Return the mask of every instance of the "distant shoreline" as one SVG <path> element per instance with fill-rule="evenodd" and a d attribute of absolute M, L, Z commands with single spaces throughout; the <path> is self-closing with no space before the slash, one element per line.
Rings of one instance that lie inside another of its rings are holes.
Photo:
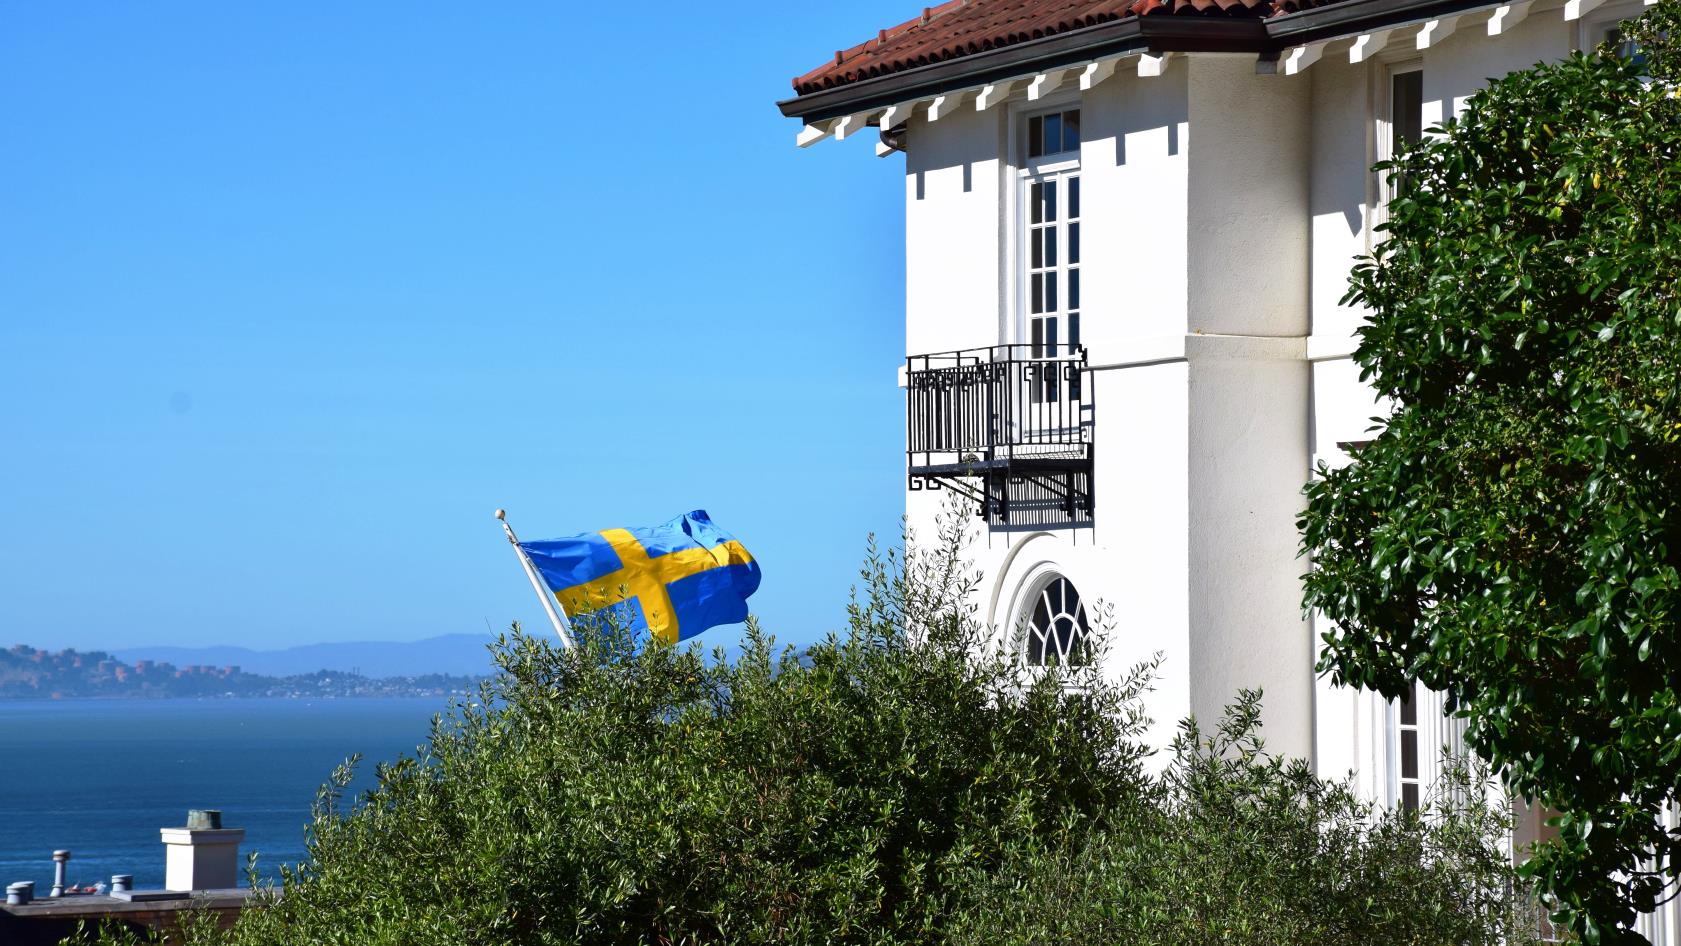
<path fill-rule="evenodd" d="M 184 698 L 353 698 L 408 695 L 434 697 L 471 694 L 486 675 L 436 673 L 368 675 L 355 671 L 322 670 L 278 675 L 247 672 L 239 664 L 187 664 L 179 666 L 164 660 L 136 659 L 131 664 L 102 651 L 44 650 L 21 644 L 0 651 L 0 701 L 46 701 L 119 698 L 161 699 Z"/>
<path fill-rule="evenodd" d="M 133 694 L 129 693 L 41 696 L 0 695 L 0 703 L 51 703 L 141 701 L 153 702 L 170 701 L 230 701 L 237 700 L 260 701 L 345 700 L 398 699 L 411 699 L 454 697 L 469 697 L 477 695 L 477 688 L 469 690 L 388 692 L 339 694 L 329 693 L 264 694 Z"/>

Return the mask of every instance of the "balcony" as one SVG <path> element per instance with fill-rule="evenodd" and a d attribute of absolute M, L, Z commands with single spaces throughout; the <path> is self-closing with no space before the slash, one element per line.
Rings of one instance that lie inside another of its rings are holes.
<path fill-rule="evenodd" d="M 907 363 L 907 469 L 909 490 L 951 489 L 977 502 L 978 514 L 993 526 L 1051 526 L 1090 523 L 1092 511 L 1092 404 L 1085 349 L 1075 346 L 1014 345 L 912 356 Z"/>

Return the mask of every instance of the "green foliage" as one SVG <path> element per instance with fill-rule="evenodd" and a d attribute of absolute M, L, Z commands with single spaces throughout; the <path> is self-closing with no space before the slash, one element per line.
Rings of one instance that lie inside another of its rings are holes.
<path fill-rule="evenodd" d="M 1508 856 L 1497 842 L 1509 828 L 1509 816 L 1483 799 L 1486 775 L 1457 767 L 1421 813 L 1373 808 L 1344 784 L 1315 779 L 1305 762 L 1268 757 L 1258 737 L 1258 693 L 1244 693 L 1215 732 L 1204 736 L 1193 722 L 1182 724 L 1169 767 L 1146 790 L 1105 812 L 1093 830 L 1019 839 L 999 869 L 975 872 L 973 904 L 959 915 L 950 942 L 958 946 L 1108 943 L 1147 944 L 1226 943 L 1319 946 L 1372 943 L 1511 946 L 1533 941 L 1539 918 L 1530 900 L 1515 896 Z"/>
<path fill-rule="evenodd" d="M 1069 929 L 1122 931 L 1140 943 L 1281 943 L 1280 931 L 1314 931 L 1320 940 L 1490 944 L 1503 929 L 1510 873 L 1483 813 L 1426 823 L 1410 817 L 1377 818 L 1340 788 L 1312 780 L 1304 766 L 1265 759 L 1255 735 L 1257 697 L 1248 694 L 1212 746 L 1188 728 L 1167 778 L 1151 776 L 1139 700 L 1153 667 L 1108 682 L 1094 665 L 1031 669 L 987 649 L 964 603 L 970 589 L 954 528 L 934 553 L 871 554 L 846 632 L 798 654 L 776 649 L 754 626 L 735 665 L 679 648 L 641 648 L 611 630 L 571 653 L 517 632 L 497 646 L 502 671 L 475 701 L 438 720 L 420 756 L 379 767 L 377 787 L 347 804 L 348 769 L 338 771 L 316 805 L 306 864 L 284 870 L 281 888 L 247 909 L 231 933 L 195 927 L 189 944 L 285 943 L 424 946 L 428 944 L 649 943 L 925 944 L 1058 942 L 1065 911 Z"/>
<path fill-rule="evenodd" d="M 1627 928 L 1673 889 L 1681 835 L 1662 829 L 1657 817 L 1681 787 L 1681 628 L 1681 282 L 1681 49 L 1681 4 L 1665 0 L 1627 32 L 1642 48 L 1638 61 L 1604 50 L 1507 76 L 1471 98 L 1462 115 L 1386 166 L 1401 182 L 1380 256 L 1356 267 L 1349 299 L 1371 310 L 1355 358 L 1394 411 L 1353 463 L 1312 484 L 1301 528 L 1316 569 L 1307 579 L 1306 603 L 1334 621 L 1323 663 L 1341 681 L 1397 696 L 1413 678 L 1441 691 L 1469 724 L 1468 741 L 1520 792 L 1562 812 L 1558 843 L 1542 847 L 1527 868 L 1585 942 L 1643 942 Z"/>

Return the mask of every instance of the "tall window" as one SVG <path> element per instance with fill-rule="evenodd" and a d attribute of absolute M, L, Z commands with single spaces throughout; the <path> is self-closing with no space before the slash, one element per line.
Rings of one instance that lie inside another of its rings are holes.
<path fill-rule="evenodd" d="M 1089 659 L 1089 622 L 1078 592 L 1066 578 L 1057 576 L 1043 584 L 1027 603 L 1025 654 L 1028 665 L 1083 664 Z"/>
<path fill-rule="evenodd" d="M 1603 32 L 1602 42 L 1610 44 L 1619 56 L 1638 60 L 1644 62 L 1643 50 L 1636 42 L 1627 38 L 1621 25 L 1607 28 Z"/>
<path fill-rule="evenodd" d="M 1627 37 L 1625 30 L 1626 21 L 1639 17 L 1648 7 L 1637 0 L 1606 0 L 1606 2 L 1580 21 L 1577 25 L 1576 45 L 1586 52 L 1593 52 L 1602 44 L 1608 44 L 1618 55 L 1636 60 L 1640 65 L 1646 65 L 1645 51 Z"/>
<path fill-rule="evenodd" d="M 1390 160 L 1407 146 L 1420 140 L 1423 135 L 1423 72 L 1417 64 L 1393 67 L 1387 74 L 1383 117 L 1379 124 L 1378 144 L 1380 160 Z M 1378 183 L 1378 208 L 1373 220 L 1374 226 L 1387 221 L 1389 205 L 1405 187 L 1405 179 L 1386 171 L 1381 173 Z"/>
<path fill-rule="evenodd" d="M 1402 808 L 1408 811 L 1416 811 L 1420 808 L 1422 785 L 1418 712 L 1417 685 L 1413 683 L 1396 707 L 1396 766 L 1397 798 Z"/>
<path fill-rule="evenodd" d="M 1026 162 L 1023 273 L 1025 329 L 1032 359 L 1055 359 L 1080 342 L 1080 315 L 1081 213 L 1079 165 L 1080 111 L 1072 109 L 1027 118 Z M 1054 400 L 1061 396 L 1059 367 L 1047 367 L 1034 390 L 1035 400 Z M 1079 384 L 1077 376 L 1069 383 Z"/>

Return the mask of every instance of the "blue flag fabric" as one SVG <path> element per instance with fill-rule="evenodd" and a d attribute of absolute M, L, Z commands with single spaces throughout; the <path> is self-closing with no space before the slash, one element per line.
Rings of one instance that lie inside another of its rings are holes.
<path fill-rule="evenodd" d="M 670 644 L 692 636 L 716 625 L 742 622 L 748 615 L 746 599 L 759 587 L 760 566 L 735 538 L 714 524 L 705 511 L 696 510 L 654 528 L 610 529 L 559 539 L 519 543 L 569 617 L 612 608 L 633 629 Z"/>

